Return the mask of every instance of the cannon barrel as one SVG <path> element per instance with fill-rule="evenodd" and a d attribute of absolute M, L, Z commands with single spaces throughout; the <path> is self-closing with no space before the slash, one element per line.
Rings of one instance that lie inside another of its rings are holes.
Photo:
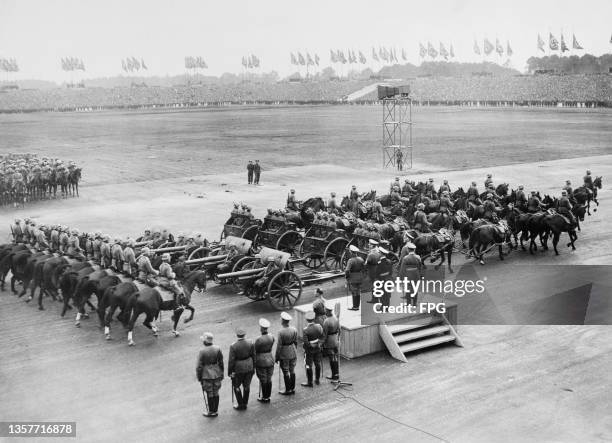
<path fill-rule="evenodd" d="M 223 261 L 227 258 L 228 254 L 223 254 L 225 255 L 219 255 L 204 257 L 203 258 L 188 260 L 184 262 L 188 265 L 197 264 L 203 264 L 215 262 L 219 262 Z"/>
<path fill-rule="evenodd" d="M 135 243 L 135 247 L 140 247 L 145 246 L 151 242 L 149 241 L 140 241 L 142 242 L 137 242 Z"/>
<path fill-rule="evenodd" d="M 151 249 L 150 253 L 157 253 L 174 252 L 178 252 L 183 251 L 189 247 L 185 244 L 184 246 L 164 247 L 166 248 Z"/>
<path fill-rule="evenodd" d="M 217 277 L 221 279 L 240 277 L 249 276 L 253 276 L 264 272 L 266 268 L 257 268 L 255 269 L 249 269 L 233 272 L 226 273 L 222 274 L 218 274 Z"/>

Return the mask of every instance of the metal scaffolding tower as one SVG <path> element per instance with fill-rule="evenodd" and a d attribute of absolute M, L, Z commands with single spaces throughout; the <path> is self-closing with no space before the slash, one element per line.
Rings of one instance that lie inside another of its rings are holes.
<path fill-rule="evenodd" d="M 382 100 L 383 106 L 383 145 L 382 149 L 383 159 L 383 168 L 393 167 L 399 170 L 408 169 L 412 168 L 412 100 L 404 95 L 399 96 L 385 98 Z"/>

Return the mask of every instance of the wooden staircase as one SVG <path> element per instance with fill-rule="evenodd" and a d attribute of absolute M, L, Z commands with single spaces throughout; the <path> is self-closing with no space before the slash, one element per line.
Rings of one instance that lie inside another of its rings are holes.
<path fill-rule="evenodd" d="M 408 319 L 404 319 L 395 323 L 379 325 L 379 333 L 388 350 L 393 357 L 403 362 L 408 362 L 406 355 L 412 352 L 426 348 L 451 343 L 462 347 L 463 345 L 453 326 L 448 321 L 444 315 L 421 315 Z"/>

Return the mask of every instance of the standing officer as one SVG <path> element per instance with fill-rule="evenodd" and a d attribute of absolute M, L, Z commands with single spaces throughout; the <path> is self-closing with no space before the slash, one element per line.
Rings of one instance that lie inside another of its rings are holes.
<path fill-rule="evenodd" d="M 351 257 L 348 261 L 345 271 L 345 277 L 347 281 L 347 284 L 352 294 L 352 302 L 353 306 L 348 310 L 358 311 L 360 304 L 360 295 L 361 287 L 364 278 L 365 264 L 364 260 L 356 254 L 360 251 L 354 244 L 349 247 Z"/>
<path fill-rule="evenodd" d="M 275 362 L 271 352 L 275 341 L 274 337 L 268 334 L 270 323 L 267 319 L 261 318 L 259 321 L 261 336 L 255 340 L 255 368 L 256 374 L 260 382 L 260 394 L 257 400 L 263 403 L 269 403 L 272 390 L 272 381 Z"/>
<path fill-rule="evenodd" d="M 23 233 L 21 225 L 21 220 L 17 218 L 16 217 L 15 222 L 15 223 L 12 227 L 13 239 L 14 243 L 21 243 L 23 238 Z"/>
<path fill-rule="evenodd" d="M 388 257 L 389 251 L 381 247 L 380 246 L 379 251 L 381 253 L 381 257 L 378 263 L 376 270 L 376 279 L 383 282 L 382 287 L 383 293 L 381 297 L 380 303 L 384 306 L 389 306 L 390 302 L 391 293 L 383 288 L 385 287 L 384 282 L 392 280 L 393 266 L 391 262 Z"/>
<path fill-rule="evenodd" d="M 321 347 L 323 336 L 323 329 L 321 325 L 314 323 L 315 318 L 315 314 L 312 310 L 305 314 L 305 318 L 307 322 L 307 326 L 303 329 L 303 340 L 305 367 L 307 378 L 307 382 L 302 382 L 301 385 L 305 387 L 313 387 L 313 373 L 312 366 L 314 363 L 315 369 L 315 383 L 320 385 L 320 380 L 322 361 Z"/>
<path fill-rule="evenodd" d="M 365 263 L 367 270 L 369 282 L 373 289 L 374 282 L 376 279 L 377 271 L 377 267 L 379 262 L 381 258 L 381 254 L 379 250 L 378 244 L 377 240 L 369 239 L 370 250 L 366 258 Z M 375 301 L 372 293 L 372 296 L 368 303 L 375 303 Z"/>
<path fill-rule="evenodd" d="M 295 198 L 295 189 L 291 189 L 289 194 L 287 198 L 287 203 L 286 205 L 287 209 L 295 211 L 299 211 L 298 203 L 297 202 Z"/>
<path fill-rule="evenodd" d="M 359 193 L 358 193 L 356 185 L 352 185 L 351 190 L 349 194 L 349 210 L 350 210 L 356 214 L 357 214 L 358 208 Z"/>
<path fill-rule="evenodd" d="M 278 334 L 275 361 L 278 362 L 283 373 L 285 387 L 285 391 L 278 391 L 282 395 L 291 395 L 295 394 L 295 368 L 297 357 L 297 330 L 289 324 L 292 318 L 287 312 L 281 312 L 281 320 L 282 328 Z"/>
<path fill-rule="evenodd" d="M 328 357 L 330 365 L 331 376 L 326 376 L 327 379 L 334 380 L 339 380 L 339 365 L 338 361 L 339 347 L 339 339 L 340 327 L 339 320 L 334 315 L 333 311 L 334 307 L 330 301 L 326 301 L 325 306 L 326 314 L 326 318 L 323 325 L 323 353 Z"/>
<path fill-rule="evenodd" d="M 335 192 L 331 192 L 327 207 L 328 208 L 328 212 L 332 214 L 339 214 L 339 209 L 340 209 L 336 201 L 336 194 Z"/>
<path fill-rule="evenodd" d="M 406 279 L 409 281 L 417 281 L 421 278 L 422 262 L 420 256 L 415 253 L 416 247 L 412 242 L 407 242 L 405 246 L 409 253 L 405 255 L 400 262 L 400 266 L 398 276 L 402 280 Z M 404 297 L 407 301 L 410 297 L 410 304 L 415 305 L 417 304 L 417 293 L 412 294 L 411 285 L 408 285 L 408 291 Z"/>
<path fill-rule="evenodd" d="M 261 167 L 259 163 L 259 160 L 256 160 L 253 168 L 254 174 L 254 184 L 259 184 L 260 177 L 261 171 Z"/>
<path fill-rule="evenodd" d="M 398 171 L 402 171 L 403 167 L 403 153 L 402 151 L 398 149 L 396 152 L 396 162 Z"/>
<path fill-rule="evenodd" d="M 205 401 L 206 409 L 203 415 L 207 417 L 216 417 L 219 404 L 219 392 L 222 382 L 224 369 L 223 356 L 220 347 L 213 344 L 213 334 L 207 331 L 201 338 L 205 347 L 199 352 L 196 369 L 196 376 L 198 381 L 201 385 Z"/>
<path fill-rule="evenodd" d="M 250 391 L 250 386 L 255 367 L 255 348 L 253 342 L 245 339 L 246 332 L 241 328 L 236 329 L 237 341 L 230 346 L 229 352 L 228 374 L 232 380 L 232 385 L 238 405 L 234 405 L 234 409 L 241 410 L 247 409 Z"/>
<path fill-rule="evenodd" d="M 247 167 L 247 172 L 248 184 L 252 184 L 253 182 L 253 178 L 254 166 L 252 160 L 249 160 Z"/>
<path fill-rule="evenodd" d="M 316 297 L 313 303 L 313 311 L 315 314 L 315 323 L 320 324 L 322 327 L 326 317 L 325 312 L 325 301 L 323 297 L 323 292 L 320 288 L 316 288 Z"/>

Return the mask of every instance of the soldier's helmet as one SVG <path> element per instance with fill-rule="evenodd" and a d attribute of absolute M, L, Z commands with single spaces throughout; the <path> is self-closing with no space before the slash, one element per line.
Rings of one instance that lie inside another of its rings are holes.
<path fill-rule="evenodd" d="M 273 215 L 273 213 L 272 209 L 268 208 L 267 212 L 268 214 L 269 215 Z"/>
<path fill-rule="evenodd" d="M 79 233 L 78 229 L 72 229 L 71 234 L 72 232 L 72 235 L 78 236 L 79 234 Z"/>
<path fill-rule="evenodd" d="M 536 195 L 536 191 L 534 190 L 532 190 L 531 193 L 534 197 Z"/>
<path fill-rule="evenodd" d="M 562 190 L 562 196 L 566 196 L 567 195 L 567 191 L 566 190 Z"/>
<path fill-rule="evenodd" d="M 335 192 L 331 192 L 331 197 L 336 197 L 336 193 Z"/>
<path fill-rule="evenodd" d="M 571 184 L 571 181 L 570 180 L 566 180 L 566 184 L 569 185 Z"/>
<path fill-rule="evenodd" d="M 487 193 L 487 194 L 486 198 L 488 199 L 492 199 L 493 197 L 494 196 L 490 193 Z"/>
<path fill-rule="evenodd" d="M 519 185 L 519 190 L 523 190 L 524 188 L 524 186 L 523 185 Z"/>
<path fill-rule="evenodd" d="M 433 182 L 435 180 L 433 178 L 429 178 L 429 182 Z"/>
<path fill-rule="evenodd" d="M 395 191 L 399 191 L 400 189 L 400 187 L 396 185 L 396 186 L 393 187 L 394 192 Z"/>
<path fill-rule="evenodd" d="M 294 194 L 295 192 L 294 188 L 293 190 L 292 188 L 290 191 L 291 194 Z"/>
<path fill-rule="evenodd" d="M 417 205 L 417 209 L 422 210 L 426 207 L 425 206 L 424 203 L 420 203 Z"/>
<path fill-rule="evenodd" d="M 586 174 L 589 175 L 591 174 L 591 171 L 590 170 L 586 170 Z"/>
<path fill-rule="evenodd" d="M 161 257 L 162 261 L 170 261 L 170 254 L 168 253 L 163 253 Z"/>
<path fill-rule="evenodd" d="M 141 250 L 141 254 L 145 255 L 149 255 L 150 253 L 150 249 L 147 247 L 143 247 Z"/>
<path fill-rule="evenodd" d="M 490 173 L 488 173 L 487 176 L 487 178 L 492 178 L 492 174 Z"/>
<path fill-rule="evenodd" d="M 151 233 L 151 229 L 149 228 L 147 228 L 143 231 L 146 233 Z"/>
<path fill-rule="evenodd" d="M 36 224 L 36 220 L 32 219 L 31 221 L 30 219 L 30 225 L 35 226 L 36 226 L 37 222 Z"/>
<path fill-rule="evenodd" d="M 103 239 L 104 239 L 105 242 L 109 242 L 110 240 L 110 236 L 108 235 L 104 235 Z"/>
<path fill-rule="evenodd" d="M 352 185 L 352 189 L 356 189 L 356 185 Z"/>
<path fill-rule="evenodd" d="M 136 244 L 135 240 L 131 238 L 129 240 L 128 238 L 127 244 L 131 247 L 133 248 Z"/>
<path fill-rule="evenodd" d="M 87 238 L 91 240 L 93 240 L 95 237 L 94 233 L 90 233 L 92 232 L 88 233 L 87 234 Z"/>
<path fill-rule="evenodd" d="M 15 218 L 15 223 L 17 224 L 21 223 L 21 220 L 19 218 Z"/>
<path fill-rule="evenodd" d="M 448 184 L 448 180 L 446 178 L 444 181 L 444 184 Z"/>

